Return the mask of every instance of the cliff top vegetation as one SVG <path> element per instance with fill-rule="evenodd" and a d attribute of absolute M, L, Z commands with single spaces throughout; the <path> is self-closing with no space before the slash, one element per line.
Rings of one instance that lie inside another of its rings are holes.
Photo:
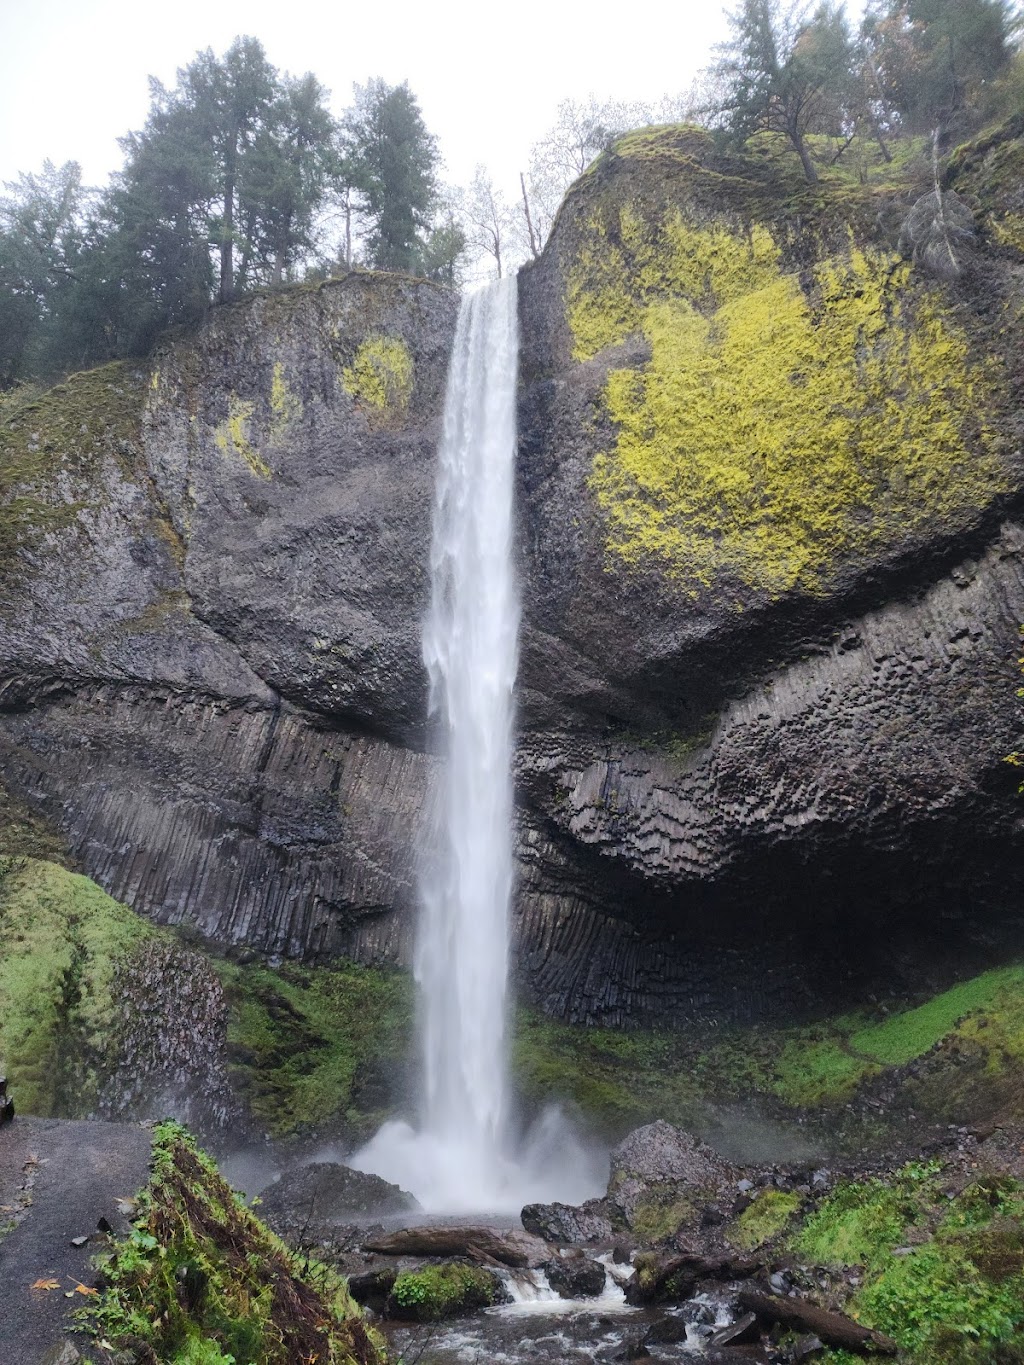
<path fill-rule="evenodd" d="M 809 6 L 796 0 L 747 0 L 730 16 L 731 38 L 688 95 L 652 105 L 564 101 L 553 130 L 536 144 L 516 200 L 507 199 L 482 166 L 465 189 L 442 185 L 440 150 L 409 87 L 372 79 L 357 88 L 353 105 L 339 120 L 329 112 L 325 90 L 311 72 L 297 78 L 279 73 L 255 38 L 239 37 L 222 57 L 207 49 L 180 71 L 173 89 L 152 81 L 150 111 L 144 126 L 121 138 L 124 166 L 104 189 L 88 189 L 73 161 L 21 175 L 0 200 L 0 389 L 147 352 L 164 328 L 196 320 L 213 300 L 366 266 L 419 273 L 454 285 L 467 266 L 500 275 L 542 250 L 561 198 L 570 183 L 623 134 L 645 124 L 684 119 L 700 123 L 721 143 L 768 152 L 781 138 L 807 183 L 895 175 L 929 137 L 942 153 L 986 124 L 1023 112 L 1024 61 L 1018 49 L 1019 11 L 1005 0 L 874 0 L 856 31 L 836 4 Z"/>

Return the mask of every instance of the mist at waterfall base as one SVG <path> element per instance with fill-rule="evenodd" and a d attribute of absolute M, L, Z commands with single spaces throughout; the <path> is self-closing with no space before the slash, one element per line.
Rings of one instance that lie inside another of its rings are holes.
<path fill-rule="evenodd" d="M 389 1121 L 349 1164 L 380 1175 L 414 1194 L 426 1211 L 515 1211 L 531 1200 L 579 1201 L 602 1190 L 607 1165 L 580 1140 L 557 1110 L 550 1110 L 519 1139 L 513 1131 L 508 1091 L 506 1031 L 509 919 L 513 882 L 511 775 L 519 608 L 513 561 L 513 517 L 518 351 L 517 286 L 514 276 L 463 297 L 448 377 L 435 497 L 430 567 L 431 598 L 423 630 L 423 656 L 430 683 L 430 710 L 442 734 L 446 764 L 424 844 L 419 888 L 421 907 L 416 959 L 423 1088 L 420 1124 Z"/>

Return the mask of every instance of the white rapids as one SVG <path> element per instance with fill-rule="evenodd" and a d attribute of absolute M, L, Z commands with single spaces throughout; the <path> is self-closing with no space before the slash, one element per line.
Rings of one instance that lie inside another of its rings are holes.
<path fill-rule="evenodd" d="M 581 1200 L 601 1188 L 601 1172 L 555 1114 L 546 1114 L 533 1133 L 516 1145 L 510 1129 L 506 1050 L 506 996 L 510 906 L 513 884 L 511 766 L 520 607 L 512 556 L 518 353 L 517 282 L 512 277 L 463 297 L 449 372 L 435 498 L 430 566 L 432 594 L 423 632 L 423 656 L 430 683 L 430 708 L 443 736 L 446 762 L 420 880 L 421 915 L 416 964 L 423 1052 L 423 1112 L 418 1130 L 406 1123 L 388 1122 L 350 1163 L 410 1189 L 427 1211 L 514 1211 L 531 1199 Z"/>

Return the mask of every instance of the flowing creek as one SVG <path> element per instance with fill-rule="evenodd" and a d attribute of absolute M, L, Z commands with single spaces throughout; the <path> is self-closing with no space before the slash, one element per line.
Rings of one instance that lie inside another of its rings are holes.
<path fill-rule="evenodd" d="M 627 1304 L 621 1286 L 613 1281 L 610 1258 L 600 1258 L 610 1271 L 606 1292 L 594 1299 L 561 1300 L 548 1285 L 542 1271 L 506 1281 L 513 1302 L 490 1309 L 474 1318 L 433 1325 L 386 1325 L 388 1338 L 407 1365 L 419 1360 L 426 1365 L 528 1365 L 529 1361 L 549 1365 L 564 1361 L 611 1365 L 626 1358 L 628 1350 L 643 1341 L 651 1359 L 669 1361 L 690 1358 L 712 1365 L 717 1360 L 737 1362 L 736 1352 L 717 1352 L 707 1344 L 714 1332 L 734 1321 L 735 1311 L 727 1295 L 702 1294 L 675 1308 L 633 1308 Z M 745 1356 L 750 1363 L 763 1358 L 759 1353 Z"/>

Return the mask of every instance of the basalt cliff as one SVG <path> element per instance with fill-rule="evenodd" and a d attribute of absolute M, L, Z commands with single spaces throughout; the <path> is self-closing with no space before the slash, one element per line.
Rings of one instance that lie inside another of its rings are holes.
<path fill-rule="evenodd" d="M 522 988 L 551 1012 L 578 1020 L 756 1019 L 800 1009 L 888 974 L 910 978 L 931 953 L 976 953 L 1016 932 L 1024 810 L 1008 755 L 1021 745 L 1018 663 L 1024 608 L 1024 356 L 1020 344 L 1024 243 L 1020 129 L 1009 128 L 953 155 L 945 179 L 976 225 L 954 278 L 937 278 L 897 244 L 928 183 L 804 185 L 768 154 L 725 155 L 699 130 L 665 129 L 627 136 L 571 190 L 544 255 L 520 274 L 521 369 L 518 520 L 523 609 L 519 700 L 517 966 Z M 62 858 L 139 911 L 236 951 L 310 959 L 407 960 L 411 952 L 417 828 L 435 773 L 420 652 L 437 438 L 457 297 L 423 280 L 360 273 L 215 309 L 196 333 L 168 338 L 148 363 L 119 363 L 7 401 L 0 433 L 0 852 Z"/>

